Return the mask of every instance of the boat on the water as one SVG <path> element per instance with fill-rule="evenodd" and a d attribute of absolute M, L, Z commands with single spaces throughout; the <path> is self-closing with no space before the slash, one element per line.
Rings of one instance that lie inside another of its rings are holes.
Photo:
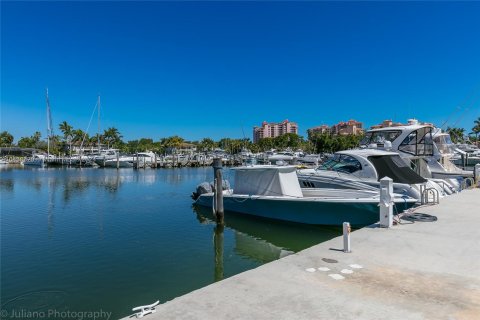
<path fill-rule="evenodd" d="M 434 128 L 431 124 L 420 124 L 416 119 L 410 119 L 408 125 L 380 128 L 368 130 L 360 144 L 366 148 L 372 148 L 394 152 L 398 153 L 405 163 L 421 176 L 440 185 L 442 185 L 445 193 L 451 193 L 453 189 L 460 192 L 463 179 L 473 177 L 473 172 L 464 171 L 457 167 L 450 161 L 451 156 L 445 149 L 445 145 L 436 145 L 433 137 L 437 137 L 437 143 L 442 142 L 448 145 L 448 141 L 440 139 L 440 132 Z"/>
<path fill-rule="evenodd" d="M 373 224 L 379 220 L 379 212 L 380 192 L 368 190 L 343 190 L 324 188 L 300 188 L 295 166 L 273 166 L 263 165 L 259 166 L 233 168 L 235 175 L 235 184 L 233 189 L 223 190 L 223 202 L 225 211 L 229 211 L 262 217 L 300 223 L 322 225 L 340 225 L 344 222 L 348 222 L 352 225 L 361 226 Z M 207 190 L 197 188 L 195 204 L 207 207 L 213 207 L 214 193 Z M 398 212 L 405 210 L 414 205 L 417 200 L 411 197 L 394 194 L 393 202 Z"/>
<path fill-rule="evenodd" d="M 403 194 L 416 199 L 420 200 L 420 184 L 428 183 L 427 179 L 420 176 L 409 167 L 400 157 L 397 153 L 374 149 L 356 149 L 336 152 L 331 159 L 314 169 L 304 169 L 296 171 L 302 188 L 326 188 L 343 189 L 354 189 L 378 191 L 380 186 L 380 179 L 387 176 L 393 180 L 393 189 L 395 193 Z"/>
<path fill-rule="evenodd" d="M 140 152 L 135 155 L 131 155 L 119 156 L 118 159 L 116 157 L 103 161 L 102 166 L 107 167 L 113 167 L 128 168 L 132 168 L 136 164 L 141 167 L 151 166 L 156 160 L 156 155 L 152 152 Z"/>
<path fill-rule="evenodd" d="M 30 166 L 35 166 L 42 167 L 46 165 L 47 163 L 47 158 L 49 158 L 49 156 L 42 154 L 34 154 L 30 157 L 27 157 L 22 163 L 23 165 Z"/>

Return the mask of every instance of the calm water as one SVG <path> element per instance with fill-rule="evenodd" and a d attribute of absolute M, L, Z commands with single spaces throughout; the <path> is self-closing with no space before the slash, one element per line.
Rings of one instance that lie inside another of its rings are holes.
<path fill-rule="evenodd" d="M 212 180 L 213 170 L 209 168 L 195 168 L 150 170 L 78 168 L 29 169 L 20 167 L 3 166 L 0 170 L 1 210 L 1 303 L 4 310 L 46 311 L 51 310 L 83 312 L 101 310 L 112 312 L 113 319 L 131 314 L 131 307 L 159 301 L 164 302 L 219 280 L 258 266 L 339 235 L 341 230 L 275 222 L 230 214 L 226 214 L 226 227 L 222 230 L 213 223 L 210 210 L 195 211 L 189 196 L 199 182 Z"/>

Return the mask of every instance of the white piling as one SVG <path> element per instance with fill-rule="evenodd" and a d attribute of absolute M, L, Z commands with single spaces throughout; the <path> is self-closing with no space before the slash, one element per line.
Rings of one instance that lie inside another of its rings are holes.
<path fill-rule="evenodd" d="M 480 181 L 480 163 L 476 164 L 475 163 L 474 170 L 474 180 L 476 181 L 474 181 L 476 186 L 480 187 L 479 183 Z"/>
<path fill-rule="evenodd" d="M 380 209 L 380 227 L 389 228 L 393 226 L 393 207 L 394 203 L 393 201 L 394 197 L 393 192 L 393 181 L 390 177 L 385 177 L 380 180 L 380 201 L 379 205 Z"/>
<path fill-rule="evenodd" d="M 350 253 L 351 251 L 351 247 L 350 238 L 351 228 L 349 222 L 344 222 L 343 225 L 343 236 L 344 250 L 342 250 L 346 253 Z"/>

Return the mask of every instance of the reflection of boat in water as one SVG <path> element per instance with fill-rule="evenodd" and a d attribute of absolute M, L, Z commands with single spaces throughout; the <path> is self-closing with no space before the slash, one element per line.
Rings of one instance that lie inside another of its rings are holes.
<path fill-rule="evenodd" d="M 274 260 L 289 254 L 292 252 L 297 252 L 317 244 L 334 238 L 342 234 L 342 230 L 338 227 L 309 225 L 259 218 L 227 211 L 225 213 L 225 226 L 235 231 L 235 237 L 238 241 L 235 249 L 239 254 L 253 258 L 259 261 L 266 262 Z M 215 223 L 215 218 L 211 209 L 201 206 L 194 206 L 194 210 L 197 214 L 199 221 L 205 223 Z"/>

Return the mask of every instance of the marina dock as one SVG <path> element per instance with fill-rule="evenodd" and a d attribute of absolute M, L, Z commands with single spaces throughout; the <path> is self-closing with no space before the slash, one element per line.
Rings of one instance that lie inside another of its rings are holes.
<path fill-rule="evenodd" d="M 480 208 L 480 188 L 467 190 L 442 199 L 439 205 L 418 208 L 416 212 L 435 216 L 439 220 L 430 222 L 403 221 L 389 229 L 381 228 L 375 225 L 355 231 L 351 234 L 351 253 L 343 253 L 343 238 L 339 237 L 249 271 L 237 275 L 182 296 L 158 306 L 155 313 L 146 315 L 146 319 L 317 319 L 480 319 Z M 146 305 L 154 301 L 145 301 Z"/>

